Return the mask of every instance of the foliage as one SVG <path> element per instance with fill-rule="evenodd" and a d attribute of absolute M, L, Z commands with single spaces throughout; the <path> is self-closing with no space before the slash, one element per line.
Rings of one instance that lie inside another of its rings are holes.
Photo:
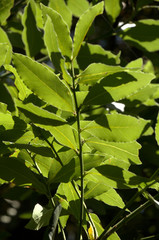
<path fill-rule="evenodd" d="M 45 229 L 44 239 L 65 239 L 70 233 L 68 229 L 72 218 L 74 229 L 75 239 L 120 239 L 120 229 L 140 212 L 151 204 L 158 205 L 157 196 L 153 196 L 159 189 L 158 178 L 158 166 L 159 123 L 158 106 L 159 90 L 158 79 L 159 65 L 158 61 L 159 39 L 159 25 L 157 8 L 159 7 L 157 1 L 134 1 L 107 0 L 103 1 L 71 0 L 66 1 L 62 0 L 37 1 L 31 0 L 21 1 L 1 0 L 0 7 L 0 71 L 0 188 L 1 197 L 9 199 L 27 200 L 35 196 L 44 197 L 45 201 L 41 203 L 36 199 L 30 221 L 26 224 L 27 229 L 36 230 Z M 103 206 L 114 215 L 114 207 L 121 209 L 108 222 L 103 221 L 99 210 L 93 205 Z M 142 205 L 142 201 L 132 210 L 138 198 L 146 198 L 147 202 Z M 125 104 L 125 111 L 118 110 L 117 103 Z M 153 11 L 146 15 L 145 10 Z"/>

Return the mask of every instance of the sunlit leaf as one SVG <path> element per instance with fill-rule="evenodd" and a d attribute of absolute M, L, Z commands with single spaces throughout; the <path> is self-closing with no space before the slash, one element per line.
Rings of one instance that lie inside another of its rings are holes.
<path fill-rule="evenodd" d="M 116 19 L 120 13 L 121 9 L 121 1 L 119 0 L 105 0 L 105 9 L 108 16 L 111 22 L 115 22 Z"/>
<path fill-rule="evenodd" d="M 75 0 L 77 1 L 72 0 L 68 0 L 67 3 L 68 7 L 72 12 L 73 15 L 77 17 L 79 17 L 89 8 L 89 4 L 87 0 Z"/>
<path fill-rule="evenodd" d="M 56 70 L 60 71 L 60 67 L 62 56 L 59 47 L 57 37 L 57 35 L 54 29 L 54 26 L 50 17 L 48 16 L 45 24 L 44 33 L 44 41 L 50 58 Z"/>
<path fill-rule="evenodd" d="M 1 0 L 0 3 L 0 25 L 6 24 L 5 23 L 5 22 L 10 15 L 10 11 L 14 4 L 14 0 Z"/>
<path fill-rule="evenodd" d="M 122 199 L 118 193 L 117 193 L 115 189 L 111 188 L 109 189 L 107 189 L 109 190 L 105 192 L 100 195 L 96 195 L 95 198 L 96 200 L 101 201 L 108 205 L 118 207 L 122 209 L 122 207 L 123 209 L 125 205 Z"/>
<path fill-rule="evenodd" d="M 1 46 L 0 50 L 1 49 L 2 53 L 4 54 L 4 51 L 6 51 L 5 61 L 3 63 L 3 58 L 2 61 L 1 59 L 2 63 L 10 64 L 10 63 L 12 56 L 12 46 L 6 33 L 1 27 L 0 30 L 0 44 L 5 44 L 6 45 L 8 46 L 4 46 L 4 48 L 2 51 L 2 45 Z"/>
<path fill-rule="evenodd" d="M 56 107 L 62 109 L 66 111 L 73 111 L 73 106 L 71 92 L 57 76 L 47 68 L 41 64 L 37 62 L 34 61 L 28 57 L 24 56 L 20 54 L 14 54 L 14 64 L 19 75 L 26 85 L 36 94 L 42 99 Z"/>
<path fill-rule="evenodd" d="M 68 59 L 71 59 L 72 53 L 72 41 L 67 24 L 65 22 L 59 13 L 52 9 L 43 5 L 42 6 L 43 15 L 44 15 L 46 19 L 47 14 L 51 19 L 54 27 L 54 29 L 56 33 L 59 46 L 59 47 L 61 51 L 62 55 Z"/>
<path fill-rule="evenodd" d="M 86 140 L 86 143 L 91 147 L 107 155 L 107 156 L 114 157 L 118 159 L 122 159 L 123 161 L 130 162 L 130 161 L 136 164 L 140 164 L 141 163 L 138 156 L 138 152 L 141 147 L 137 142 L 128 142 L 124 143 L 120 142 L 110 142 L 101 140 L 97 138 L 90 138 Z"/>
<path fill-rule="evenodd" d="M 84 121 L 81 123 L 83 136 L 85 132 L 85 131 L 93 136 L 97 137 L 104 140 L 109 141 L 123 142 L 127 142 L 135 140 L 140 137 L 140 136 L 149 126 L 150 122 L 140 118 L 140 119 L 135 118 L 131 116 L 119 114 L 107 114 L 106 116 L 102 115 L 99 117 L 94 121 Z"/>
<path fill-rule="evenodd" d="M 122 67 L 118 66 L 111 66 L 100 63 L 93 63 L 87 67 L 78 77 L 79 78 L 78 83 L 88 84 L 92 84 L 98 81 L 111 74 L 119 72 L 123 72 L 125 70 Z"/>
<path fill-rule="evenodd" d="M 155 130 L 156 134 L 156 140 L 159 146 L 159 114 L 158 114 L 156 126 Z"/>
<path fill-rule="evenodd" d="M 72 22 L 72 15 L 71 11 L 67 5 L 66 5 L 64 0 L 50 0 L 49 3 L 49 7 L 53 9 L 59 13 L 63 18 L 64 20 L 67 24 L 70 29 Z M 69 2 L 68 3 L 69 5 Z"/>
<path fill-rule="evenodd" d="M 92 23 L 96 16 L 103 13 L 103 2 L 100 3 L 90 8 L 85 12 L 83 14 L 78 21 L 75 29 L 74 42 L 73 58 L 76 58 L 80 49 L 82 43 Z"/>

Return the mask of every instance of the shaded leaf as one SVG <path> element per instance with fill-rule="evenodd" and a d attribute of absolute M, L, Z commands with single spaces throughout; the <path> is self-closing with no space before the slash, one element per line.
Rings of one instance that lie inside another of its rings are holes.
<path fill-rule="evenodd" d="M 84 179 L 87 181 L 92 181 L 95 183 L 99 183 L 99 182 L 104 185 L 110 187 L 117 189 L 137 188 L 138 188 L 141 183 L 144 182 L 145 182 L 145 178 L 140 177 L 129 171 L 123 169 L 119 167 L 108 165 L 103 165 L 101 166 L 100 166 L 95 169 L 90 170 L 87 174 Z"/>
<path fill-rule="evenodd" d="M 33 123 L 41 123 L 43 124 L 56 126 L 59 125 L 66 123 L 66 121 L 62 118 L 57 115 L 46 110 L 35 105 L 31 103 L 24 104 L 20 101 L 16 99 L 15 102 L 18 108 L 20 108 L 22 112 L 24 112 L 25 115 L 33 121 Z"/>
<path fill-rule="evenodd" d="M 84 70 L 86 67 L 92 63 L 101 63 L 109 65 L 113 65 L 121 63 L 120 62 L 119 55 L 115 55 L 113 54 L 109 51 L 104 50 L 100 45 L 83 42 L 81 46 L 81 48 L 77 57 L 77 61 L 80 68 L 80 69 Z"/>
<path fill-rule="evenodd" d="M 55 182 L 68 182 L 72 180 L 73 179 L 78 179 L 80 176 L 80 163 L 79 159 L 76 155 L 74 156 L 62 166 L 58 169 L 56 167 L 56 170 L 53 162 L 52 167 L 50 170 L 48 182 L 50 183 Z M 85 153 L 83 154 L 84 170 L 87 171 L 91 169 L 99 165 L 104 161 L 105 157 L 99 154 L 90 154 Z M 55 173 L 56 171 L 56 175 Z"/>
<path fill-rule="evenodd" d="M 25 166 L 23 162 L 17 158 L 11 157 L 4 157 L 0 158 L 0 174 L 1 178 L 5 180 L 10 181 L 14 180 L 13 182 L 17 185 L 26 185 L 31 186 L 42 193 L 46 194 L 46 190 L 43 184 L 44 183 L 41 183 L 33 172 Z"/>
<path fill-rule="evenodd" d="M 24 13 L 22 19 L 22 23 L 24 28 L 22 33 L 22 37 L 25 47 L 26 54 L 30 57 L 34 57 L 40 50 L 43 46 L 42 33 L 38 30 L 36 22 L 36 6 L 34 1 L 32 0 L 30 0 L 24 10 Z"/>
<path fill-rule="evenodd" d="M 80 200 L 77 193 L 74 188 L 71 182 L 67 182 L 69 183 L 61 183 L 59 187 L 58 186 L 57 194 L 61 196 L 65 196 L 64 197 L 67 201 L 69 204 L 69 206 L 68 211 L 73 215 L 74 215 L 77 220 L 81 219 L 80 218 Z"/>
<path fill-rule="evenodd" d="M 111 75 L 104 78 L 99 84 L 95 84 L 90 90 L 84 101 L 85 106 L 86 105 L 101 105 L 115 101 L 117 101 L 130 96 L 132 94 L 147 86 L 154 77 L 154 75 L 152 74 L 147 74 L 140 72 L 128 71 L 130 72 L 125 72 L 115 73 Z"/>
<path fill-rule="evenodd" d="M 64 110 L 72 112 L 73 110 L 72 96 L 70 91 L 68 87 L 51 71 L 47 68 L 41 64 L 34 61 L 28 57 L 24 56 L 20 54 L 14 54 L 14 64 L 16 68 L 19 75 L 27 86 L 36 94 L 42 99 L 56 107 Z"/>
<path fill-rule="evenodd" d="M 82 43 L 92 23 L 96 16 L 103 13 L 103 2 L 100 3 L 90 8 L 85 12 L 83 14 L 78 21 L 75 29 L 74 42 L 73 58 L 76 58 L 80 49 Z"/>
<path fill-rule="evenodd" d="M 122 32 L 120 35 L 123 39 L 123 40 L 128 42 L 130 44 L 142 50 L 151 52 L 158 51 L 159 49 L 159 20 L 148 19 L 144 19 L 136 22 L 135 23 L 136 26 L 132 28 L 129 28 Z M 144 37 L 144 38 L 142 37 L 143 35 Z"/>

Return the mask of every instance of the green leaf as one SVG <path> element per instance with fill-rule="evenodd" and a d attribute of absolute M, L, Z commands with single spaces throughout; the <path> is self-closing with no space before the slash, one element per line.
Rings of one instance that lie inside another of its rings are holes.
<path fill-rule="evenodd" d="M 150 84 L 144 88 L 137 92 L 136 92 L 129 97 L 128 98 L 131 102 L 135 100 L 136 100 L 145 105 L 146 105 L 150 106 L 149 105 L 150 100 L 153 100 L 159 98 L 156 96 L 157 90 L 159 93 L 159 85 L 152 83 L 154 84 Z M 156 105 L 156 104 L 155 100 L 152 105 Z"/>
<path fill-rule="evenodd" d="M 99 237 L 100 233 L 101 235 L 104 230 L 101 224 L 100 220 L 97 215 L 93 213 L 89 213 L 90 216 L 95 226 L 97 233 L 97 237 L 98 235 Z"/>
<path fill-rule="evenodd" d="M 135 163 L 133 164 L 141 164 L 141 163 L 138 156 L 138 152 L 141 147 L 137 142 L 110 142 L 101 140 L 97 138 L 90 138 L 86 140 L 86 144 L 91 147 L 107 155 L 108 156 L 123 160 L 123 161 Z"/>
<path fill-rule="evenodd" d="M 72 14 L 68 6 L 66 5 L 64 0 L 50 0 L 49 3 L 49 7 L 56 11 L 62 16 L 64 20 L 67 24 L 69 28 L 70 29 L 72 22 Z"/>
<path fill-rule="evenodd" d="M 14 0 L 1 0 L 0 3 L 0 25 L 6 24 L 5 23 L 5 22 L 10 15 L 10 11 L 14 4 Z"/>
<path fill-rule="evenodd" d="M 110 235 L 107 239 L 108 240 L 121 240 L 117 233 L 115 231 L 114 233 Z"/>
<path fill-rule="evenodd" d="M 30 57 L 34 57 L 40 51 L 43 46 L 42 33 L 38 30 L 36 22 L 36 6 L 34 1 L 32 0 L 30 0 L 24 10 L 24 13 L 22 19 L 22 23 L 24 28 L 22 33 L 22 37 L 25 47 L 26 54 Z"/>
<path fill-rule="evenodd" d="M 93 121 L 85 121 L 81 122 L 81 129 L 84 136 L 85 132 L 90 133 L 91 135 L 104 140 L 109 141 L 122 142 L 126 142 L 133 141 L 140 137 L 140 136 L 148 127 L 150 123 L 151 122 L 140 118 L 136 118 L 131 116 L 119 114 L 115 113 L 116 114 L 110 114 L 102 115 L 95 120 Z"/>
<path fill-rule="evenodd" d="M 33 210 L 32 217 L 30 221 L 25 227 L 28 229 L 34 230 L 38 230 L 42 227 L 50 225 L 49 224 L 50 219 L 53 213 L 53 209 L 51 208 L 47 208 L 43 207 L 39 204 L 36 204 Z"/>
<path fill-rule="evenodd" d="M 20 54 L 14 54 L 13 58 L 14 60 L 14 64 L 19 75 L 26 85 L 36 94 L 42 99 L 52 105 L 56 107 L 66 111 L 73 112 L 73 102 L 71 92 L 67 86 L 51 71 L 47 68 L 41 64 L 27 57 Z"/>
<path fill-rule="evenodd" d="M 22 81 L 19 76 L 15 68 L 11 65 L 5 65 L 5 69 L 9 71 L 14 74 L 15 78 L 15 79 L 14 83 L 17 88 L 19 92 L 18 95 L 19 99 L 23 101 L 31 92 Z"/>
<path fill-rule="evenodd" d="M 156 126 L 155 130 L 156 136 L 156 140 L 159 146 L 159 114 L 158 114 Z"/>
<path fill-rule="evenodd" d="M 0 57 L 1 55 L 0 62 L 0 67 L 6 63 L 6 57 L 9 50 L 9 45 L 6 43 L 0 43 Z"/>
<path fill-rule="evenodd" d="M 93 63 L 87 67 L 81 74 L 77 76 L 79 78 L 78 83 L 88 84 L 92 84 L 98 81 L 111 74 L 119 72 L 124 72 L 122 71 L 127 70 L 126 68 L 124 69 L 122 67 L 118 66 L 111 66 L 100 63 Z"/>
<path fill-rule="evenodd" d="M 77 61 L 80 68 L 80 69 L 84 70 L 89 65 L 92 63 L 101 63 L 109 65 L 115 65 L 120 63 L 119 55 L 115 55 L 113 54 L 109 51 L 104 50 L 100 45 L 83 42 L 80 49 L 79 53 L 77 57 Z"/>
<path fill-rule="evenodd" d="M 119 16 L 121 9 L 121 1 L 119 0 L 105 0 L 105 9 L 108 16 L 108 17 L 113 24 L 115 22 L 117 17 Z"/>
<path fill-rule="evenodd" d="M 11 62 L 12 54 L 12 46 L 6 33 L 1 27 L 0 29 L 0 44 L 5 44 L 7 46 L 4 46 L 5 50 L 2 50 L 2 45 L 1 46 L 0 50 L 1 50 L 4 55 L 4 51 L 6 51 L 5 61 L 4 62 L 5 64 L 9 64 Z M 2 59 L 1 61 L 3 61 Z"/>
<path fill-rule="evenodd" d="M 105 192 L 100 195 L 96 195 L 95 198 L 96 200 L 101 201 L 108 205 L 121 208 L 121 209 L 124 208 L 125 205 L 122 199 L 118 193 L 117 193 L 115 189 L 111 188 L 109 188 L 108 191 Z"/>
<path fill-rule="evenodd" d="M 67 3 L 68 7 L 72 12 L 73 15 L 77 17 L 79 17 L 89 8 L 89 4 L 87 0 L 75 0 L 77 1 L 72 0 L 68 0 Z"/>
<path fill-rule="evenodd" d="M 24 104 L 20 101 L 16 99 L 15 100 L 16 106 L 21 109 L 22 113 L 23 111 L 25 115 L 33 121 L 33 123 L 40 123 L 48 125 L 56 125 L 54 126 L 60 125 L 66 123 L 66 121 L 62 118 L 57 115 L 46 110 L 35 105 L 31 103 Z"/>
<path fill-rule="evenodd" d="M 81 45 L 92 23 L 96 16 L 103 13 L 103 2 L 101 2 L 90 8 L 85 12 L 81 16 L 77 23 L 75 30 L 74 41 L 73 59 L 76 58 L 81 47 Z"/>
<path fill-rule="evenodd" d="M 117 101 L 127 97 L 147 86 L 154 77 L 154 75 L 152 74 L 143 73 L 141 72 L 130 71 L 128 72 L 123 72 L 115 73 L 111 75 L 106 77 L 98 84 L 98 83 L 93 86 L 90 90 L 84 101 L 85 106 L 86 105 L 101 105 L 115 101 Z"/>
<path fill-rule="evenodd" d="M 133 71 L 133 69 L 136 70 L 137 69 L 142 70 L 143 66 L 143 59 L 141 58 L 139 58 L 130 62 L 125 66 L 128 68 L 132 68 Z"/>
<path fill-rule="evenodd" d="M 54 26 L 50 17 L 48 16 L 47 15 L 47 20 L 45 24 L 44 31 L 44 41 L 50 58 L 56 70 L 60 71 L 60 67 L 62 58 L 63 58 L 60 51 L 57 38 L 57 35 L 54 29 Z"/>
<path fill-rule="evenodd" d="M 65 22 L 59 13 L 50 8 L 45 6 L 41 4 L 42 8 L 43 15 L 45 16 L 45 21 L 47 15 L 51 18 L 54 28 L 54 29 L 56 33 L 59 46 L 60 49 L 63 56 L 67 58 L 65 59 L 71 59 L 72 53 L 72 41 L 67 24 Z"/>
<path fill-rule="evenodd" d="M 117 189 L 137 188 L 138 188 L 141 183 L 144 182 L 145 182 L 145 178 L 140 177 L 129 171 L 123 169 L 119 167 L 108 165 L 102 165 L 94 169 L 90 170 L 84 178 L 87 181 L 92 181 L 95 183 L 99 183 L 99 182 L 104 185 L 110 187 Z"/>
<path fill-rule="evenodd" d="M 53 126 L 42 124 L 34 124 L 37 126 L 50 132 L 56 139 L 59 143 L 72 149 L 76 150 L 77 148 L 77 143 L 76 143 L 73 131 L 74 130 L 70 127 L 72 126 L 67 125 L 59 126 Z"/>
<path fill-rule="evenodd" d="M 129 28 L 123 31 L 120 35 L 120 37 L 122 37 L 124 41 L 126 41 L 133 46 L 134 46 L 144 51 L 154 52 L 159 50 L 159 20 L 148 19 L 144 19 L 136 22 L 135 23 L 136 26 L 132 28 Z M 142 37 L 143 35 L 144 37 L 144 38 Z"/>
<path fill-rule="evenodd" d="M 73 179 L 78 179 L 80 176 L 80 164 L 79 159 L 77 156 L 73 156 L 70 160 L 71 161 L 66 161 L 66 163 L 64 165 L 57 169 L 56 167 L 56 170 L 53 162 L 52 167 L 50 170 L 48 182 L 50 183 L 57 182 L 68 182 L 72 180 Z M 85 153 L 83 154 L 84 170 L 87 171 L 99 165 L 104 161 L 105 157 L 99 154 L 93 153 L 95 154 L 89 154 Z"/>
<path fill-rule="evenodd" d="M 6 113 L 0 112 L 0 132 L 5 130 L 12 129 L 14 125 L 14 121 L 10 112 L 8 110 Z"/>
<path fill-rule="evenodd" d="M 74 188 L 71 182 L 67 182 L 69 183 L 61 183 L 57 191 L 57 194 L 61 196 L 65 196 L 64 197 L 67 201 L 69 203 L 69 207 L 68 211 L 73 215 L 74 215 L 77 220 L 81 219 L 80 218 L 80 200 L 77 193 Z"/>
<path fill-rule="evenodd" d="M 0 160 L 0 174 L 1 178 L 5 180 L 10 181 L 14 180 L 13 182 L 17 185 L 26 185 L 31 186 L 40 192 L 44 194 L 46 194 L 46 190 L 44 185 L 40 182 L 34 173 L 24 165 L 24 164 L 20 159 L 12 157 L 1 157 Z"/>
<path fill-rule="evenodd" d="M 86 186 L 84 192 L 85 199 L 95 198 L 96 197 L 104 193 L 105 192 L 106 192 L 110 189 L 107 185 L 107 187 L 103 185 L 101 185 L 100 181 L 99 183 L 95 183 L 91 181 L 89 181 Z"/>

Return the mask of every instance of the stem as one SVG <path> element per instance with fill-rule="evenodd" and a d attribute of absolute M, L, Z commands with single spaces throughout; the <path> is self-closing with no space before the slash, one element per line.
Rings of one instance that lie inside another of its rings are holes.
<path fill-rule="evenodd" d="M 78 138 L 79 145 L 78 154 L 80 163 L 80 167 L 81 185 L 81 196 L 80 201 L 81 199 L 80 210 L 80 217 L 79 230 L 79 234 L 78 239 L 81 240 L 82 238 L 82 226 L 84 211 L 84 186 L 83 182 L 84 170 L 83 156 L 82 149 L 82 141 L 81 137 L 80 120 L 80 112 L 77 101 L 76 92 L 74 72 L 73 63 L 72 61 L 72 66 L 73 84 L 73 93 L 75 105 L 76 115 L 77 124 Z"/>
<path fill-rule="evenodd" d="M 136 216 L 136 210 L 137 212 L 138 215 L 138 211 L 137 210 L 141 208 L 140 207 L 144 207 L 145 206 L 144 204 L 139 207 L 120 221 L 116 224 L 115 223 L 122 215 L 125 211 L 128 207 L 129 208 L 136 198 L 141 194 L 145 192 L 147 188 L 151 186 L 153 184 L 147 184 L 145 187 L 137 192 L 136 193 L 129 201 L 125 206 L 115 217 L 107 226 L 103 232 L 99 237 L 98 240 L 106 239 L 104 238 L 107 236 L 108 238 L 108 236 L 109 236 L 116 231 L 117 231 L 116 226 L 118 226 L 118 230 L 122 225 L 122 224 L 128 221 L 131 220 L 132 216 Z M 151 177 L 149 181 L 154 180 L 156 183 L 155 179 L 158 175 L 159 171 L 159 168 L 158 168 Z M 149 194 L 149 199 L 145 204 L 149 202 L 149 206 L 153 204 L 153 202 Z M 159 194 L 157 194 L 156 197 L 159 197 Z M 113 224 L 114 226 L 111 229 L 111 227 Z M 109 232 L 109 235 L 107 235 Z M 129 220 L 124 220 L 127 219 Z M 121 224 L 119 224 L 120 222 Z M 147 205 L 146 206 L 147 208 Z M 113 229 L 115 230 L 112 230 Z"/>
<path fill-rule="evenodd" d="M 126 223 L 127 223 L 137 215 L 140 213 L 141 213 L 142 210 L 146 210 L 145 209 L 153 204 L 151 200 L 148 200 L 148 201 L 141 205 L 136 209 L 128 215 L 125 217 L 115 225 L 109 230 L 107 232 L 102 238 L 98 238 L 98 240 L 101 239 L 107 239 L 107 237 L 108 237 L 113 233 L 115 232 L 122 226 Z M 159 194 L 158 194 L 154 197 L 158 199 L 159 198 Z"/>
<path fill-rule="evenodd" d="M 50 189 L 44 177 L 43 176 L 43 175 L 34 158 L 34 155 L 33 157 L 29 156 L 32 158 L 34 165 L 38 172 L 41 177 L 42 175 L 42 179 L 47 191 L 47 196 L 52 205 L 52 206 L 54 210 L 56 205 L 52 197 Z M 66 238 L 64 230 L 61 223 L 60 219 L 58 219 L 58 223 L 63 236 L 63 240 L 66 240 Z"/>

